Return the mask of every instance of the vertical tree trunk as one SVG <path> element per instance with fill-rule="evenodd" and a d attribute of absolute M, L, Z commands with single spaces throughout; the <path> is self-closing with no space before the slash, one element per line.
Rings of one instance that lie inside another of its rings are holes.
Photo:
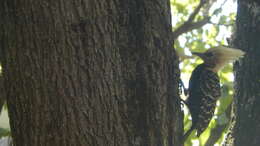
<path fill-rule="evenodd" d="M 122 146 L 181 146 L 180 136 L 182 135 L 182 117 L 178 95 L 178 84 L 179 74 L 177 58 L 172 47 L 170 9 L 169 0 L 131 0 L 127 1 L 115 0 L 35 0 L 31 1 L 23 0 L 2 0 L 0 9 L 1 23 L 0 30 L 3 68 L 12 135 L 15 145 L 24 146 Z"/>
<path fill-rule="evenodd" d="M 236 94 L 234 100 L 234 111 L 233 120 L 234 120 L 232 132 L 229 136 L 227 143 L 227 145 L 242 146 L 260 146 L 260 114 L 260 74 L 260 42 L 259 44 L 260 36 L 260 4 L 259 0 L 238 0 L 237 25 L 237 29 L 234 40 L 234 46 L 245 51 L 247 55 L 241 61 L 236 63 L 234 67 L 235 71 L 236 79 Z"/>

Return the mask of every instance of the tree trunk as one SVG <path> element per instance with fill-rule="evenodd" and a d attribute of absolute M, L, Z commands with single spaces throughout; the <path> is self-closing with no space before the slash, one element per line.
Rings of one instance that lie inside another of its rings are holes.
<path fill-rule="evenodd" d="M 131 0 L 127 1 L 115 0 L 64 0 L 60 1 L 52 0 L 35 0 L 31 1 L 23 0 L 2 0 L 0 8 L 1 23 L 0 30 L 3 71 L 5 83 L 12 135 L 15 145 L 24 146 L 174 146 L 181 146 L 181 138 L 183 130 L 182 117 L 178 95 L 178 84 L 179 74 L 177 57 L 173 49 L 173 43 L 171 33 L 170 4 L 168 0 Z"/>
<path fill-rule="evenodd" d="M 237 24 L 237 28 L 234 40 L 234 47 L 244 50 L 246 53 L 245 57 L 240 61 L 236 63 L 234 67 L 236 78 L 235 94 L 234 103 L 234 109 L 232 131 L 229 135 L 226 145 L 241 146 L 260 146 L 260 106 L 260 57 L 260 42 L 259 44 L 260 36 L 260 4 L 259 0 L 238 0 Z"/>

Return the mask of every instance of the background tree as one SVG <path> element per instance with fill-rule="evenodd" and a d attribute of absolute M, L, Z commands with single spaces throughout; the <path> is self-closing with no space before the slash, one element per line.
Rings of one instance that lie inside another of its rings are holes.
<path fill-rule="evenodd" d="M 236 23 L 236 33 L 234 33 L 232 44 L 237 48 L 244 50 L 246 54 L 245 58 L 239 62 L 237 62 L 234 68 L 236 72 L 236 93 L 233 106 L 234 108 L 232 116 L 232 128 L 226 143 L 227 146 L 231 145 L 236 146 L 256 146 L 260 145 L 259 137 L 260 133 L 260 109 L 259 105 L 260 101 L 260 58 L 259 60 L 260 52 L 260 42 L 259 44 L 260 36 L 260 2 L 257 0 L 238 0 L 238 9 Z"/>
<path fill-rule="evenodd" d="M 12 136 L 15 145 L 24 146 L 58 146 L 62 145 L 93 146 L 126 146 L 130 145 L 141 146 L 171 146 L 176 145 L 181 146 L 180 140 L 183 132 L 182 117 L 178 95 L 178 86 L 179 74 L 177 57 L 173 49 L 170 12 L 170 2 L 166 0 L 132 0 L 128 1 L 112 0 L 66 0 L 62 1 L 42 0 L 29 1 L 25 0 L 2 0 L 0 10 L 1 22 L 0 29 L 3 72 Z"/>

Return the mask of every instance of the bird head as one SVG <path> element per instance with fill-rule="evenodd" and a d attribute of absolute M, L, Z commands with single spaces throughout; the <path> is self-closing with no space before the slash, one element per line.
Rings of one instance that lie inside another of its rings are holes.
<path fill-rule="evenodd" d="M 202 53 L 196 52 L 192 52 L 192 54 L 200 57 L 208 67 L 211 70 L 215 72 L 219 71 L 219 70 L 227 64 L 231 62 L 233 62 L 241 57 L 246 53 L 238 49 L 230 48 L 223 46 L 217 46 L 219 47 L 214 47 L 209 49 L 206 51 Z"/>

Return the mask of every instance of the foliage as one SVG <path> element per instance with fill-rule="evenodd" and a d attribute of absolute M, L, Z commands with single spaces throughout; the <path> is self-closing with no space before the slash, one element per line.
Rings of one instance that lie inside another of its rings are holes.
<path fill-rule="evenodd" d="M 175 40 L 175 48 L 179 53 L 187 55 L 191 55 L 190 51 L 196 51 L 201 52 L 213 46 L 223 45 L 227 45 L 225 40 L 230 37 L 232 29 L 232 24 L 234 23 L 235 15 L 235 10 L 230 10 L 229 8 L 230 6 L 235 7 L 235 3 L 231 1 L 226 2 L 222 0 L 216 0 L 212 5 L 208 11 L 211 18 L 209 23 L 200 28 L 190 31 L 179 36 L 177 40 Z M 233 87 L 232 83 L 233 79 L 232 69 L 232 65 L 230 64 L 223 69 L 219 74 L 221 79 L 222 89 L 222 96 L 216 105 L 218 105 L 216 110 L 215 115 L 209 126 L 203 134 L 198 139 L 195 135 L 194 131 L 185 143 L 185 146 L 198 145 L 204 146 L 205 145 L 209 145 L 213 140 L 215 144 L 221 144 L 224 138 L 228 126 L 230 114 L 230 105 L 232 101 Z M 173 25 L 173 30 L 174 30 L 181 26 L 189 17 L 199 3 L 199 0 L 171 0 L 172 11 Z M 181 77 L 186 87 L 187 88 L 190 75 L 195 66 L 202 62 L 199 58 L 195 58 L 193 59 L 187 59 L 180 63 L 181 73 Z M 184 130 L 187 131 L 191 125 L 191 118 L 188 112 L 187 108 L 184 108 L 185 117 L 184 118 Z M 195 19 L 203 19 L 204 15 L 202 12 L 199 12 Z M 217 129 L 222 128 L 220 133 Z"/>
<path fill-rule="evenodd" d="M 8 119 L 6 106 L 5 104 L 5 107 L 2 111 L 2 113 L 0 113 L 0 124 L 1 122 L 0 127 L 0 138 L 4 137 L 9 136 L 11 135 L 9 126 L 6 121 L 10 121 Z M 2 124 L 5 123 L 7 124 Z"/>
<path fill-rule="evenodd" d="M 0 128 L 0 139 L 1 137 L 10 136 L 10 129 L 4 128 Z"/>

